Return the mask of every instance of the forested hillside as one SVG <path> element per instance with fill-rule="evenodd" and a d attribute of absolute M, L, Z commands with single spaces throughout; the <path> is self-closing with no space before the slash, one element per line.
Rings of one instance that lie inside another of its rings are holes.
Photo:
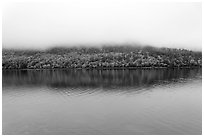
<path fill-rule="evenodd" d="M 43 51 L 37 50 L 16 50 L 2 49 L 2 69 L 43 69 L 66 68 L 99 68 L 103 69 L 112 68 L 140 68 L 149 67 L 153 68 L 164 67 L 202 67 L 202 52 L 195 52 L 183 49 L 159 48 L 148 46 L 144 47 L 124 46 L 105 46 L 101 47 L 74 47 L 66 48 L 62 47 L 58 48 L 51 48 Z"/>

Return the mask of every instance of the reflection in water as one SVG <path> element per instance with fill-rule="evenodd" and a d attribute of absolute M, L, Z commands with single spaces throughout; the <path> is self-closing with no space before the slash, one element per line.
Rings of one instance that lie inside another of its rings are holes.
<path fill-rule="evenodd" d="M 3 87 L 10 86 L 47 86 L 53 88 L 65 88 L 69 87 L 76 88 L 82 87 L 81 88 L 89 87 L 87 88 L 98 88 L 100 87 L 106 89 L 128 87 L 133 87 L 150 86 L 156 84 L 162 84 L 162 82 L 176 82 L 182 79 L 190 79 L 195 78 L 201 76 L 201 69 L 164 69 L 144 70 L 141 69 L 137 70 L 24 70 L 20 71 L 16 70 L 12 71 L 3 71 Z"/>
<path fill-rule="evenodd" d="M 201 69 L 157 69 L 145 70 L 139 69 L 137 70 L 23 70 L 19 71 L 11 70 L 6 70 L 2 72 L 3 100 L 3 129 L 3 134 L 201 134 L 202 129 L 201 88 Z"/>

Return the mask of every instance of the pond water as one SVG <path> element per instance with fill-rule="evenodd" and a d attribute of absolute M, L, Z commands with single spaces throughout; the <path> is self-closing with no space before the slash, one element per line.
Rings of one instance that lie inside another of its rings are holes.
<path fill-rule="evenodd" d="M 3 134 L 28 134 L 37 135 L 50 134 L 54 135 L 59 134 L 70 134 L 74 135 L 85 134 L 137 134 L 135 135 L 144 134 L 202 134 L 202 69 L 153 69 L 149 70 L 139 69 L 137 70 L 19 70 L 3 70 L 2 75 L 2 102 L 3 100 L 2 111 L 3 123 L 2 128 Z"/>

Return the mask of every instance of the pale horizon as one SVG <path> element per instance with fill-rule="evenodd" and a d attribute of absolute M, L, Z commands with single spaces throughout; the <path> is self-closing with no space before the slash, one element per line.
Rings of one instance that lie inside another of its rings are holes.
<path fill-rule="evenodd" d="M 111 44 L 109 45 L 129 43 L 131 44 L 148 45 L 155 47 L 162 47 L 187 49 L 195 51 L 202 51 L 202 4 L 198 2 L 178 3 L 138 3 L 131 0 L 130 1 L 118 0 L 119 1 L 111 0 L 97 1 L 89 0 L 85 1 L 79 0 L 70 0 L 65 3 L 17 3 L 7 4 L 3 6 L 2 31 L 2 48 L 27 49 L 44 49 L 52 47 L 62 46 L 89 45 L 96 46 L 104 44 Z"/>

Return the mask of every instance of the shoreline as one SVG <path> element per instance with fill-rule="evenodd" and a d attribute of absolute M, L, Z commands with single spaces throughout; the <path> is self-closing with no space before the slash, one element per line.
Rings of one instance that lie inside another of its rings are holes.
<path fill-rule="evenodd" d="M 93 68 L 42 68 L 34 69 L 30 68 L 26 69 L 6 69 L 2 68 L 2 71 L 11 70 L 147 70 L 162 69 L 195 69 L 202 68 L 202 66 L 197 66 L 192 67 L 111 67 L 107 68 L 109 67 L 105 68 L 106 67 L 101 68 L 97 67 Z"/>

